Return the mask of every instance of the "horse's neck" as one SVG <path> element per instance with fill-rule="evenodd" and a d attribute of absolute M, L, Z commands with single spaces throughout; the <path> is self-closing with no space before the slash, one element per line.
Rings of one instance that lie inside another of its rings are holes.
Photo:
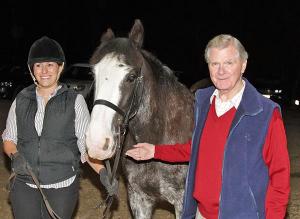
<path fill-rule="evenodd" d="M 137 141 L 142 142 L 150 142 L 155 144 L 168 143 L 183 142 L 191 137 L 191 133 L 193 124 L 193 106 L 192 95 L 188 92 L 181 92 L 175 93 L 171 91 L 175 89 L 169 89 L 162 91 L 161 88 L 149 87 L 145 86 L 145 91 L 136 118 L 133 119 L 132 124 Z M 164 91 L 164 94 L 160 93 Z"/>

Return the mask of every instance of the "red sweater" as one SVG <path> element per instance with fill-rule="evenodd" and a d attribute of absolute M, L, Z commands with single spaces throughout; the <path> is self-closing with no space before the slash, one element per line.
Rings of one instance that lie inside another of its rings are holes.
<path fill-rule="evenodd" d="M 200 142 L 201 146 L 199 150 L 200 151 L 196 173 L 194 193 L 194 197 L 199 201 L 199 207 L 201 214 L 208 219 L 218 218 L 219 199 L 221 188 L 221 174 L 224 150 L 226 139 L 230 126 L 226 122 L 230 124 L 236 110 L 233 108 L 219 118 L 216 116 L 215 109 L 212 103 L 210 110 Z M 286 137 L 282 119 L 278 109 L 275 109 L 272 116 L 263 149 L 263 159 L 268 167 L 270 180 L 266 197 L 266 219 L 280 219 L 284 218 L 286 210 L 290 188 L 289 183 L 290 176 L 289 167 L 289 159 L 288 155 Z M 156 145 L 154 158 L 165 161 L 174 162 L 182 162 L 189 161 L 191 149 L 191 140 L 185 144 L 167 145 Z M 218 124 L 213 124 L 207 121 L 212 120 Z M 213 131 L 212 134 L 208 134 L 209 131 Z M 210 144 L 211 141 L 215 144 Z"/>
<path fill-rule="evenodd" d="M 205 218 L 214 219 L 218 219 L 219 197 L 220 197 L 222 180 L 221 178 L 222 174 L 222 168 L 224 149 L 232 121 L 236 111 L 234 107 L 220 117 L 217 116 L 214 105 L 214 100 L 211 108 L 210 107 L 206 122 L 201 137 L 198 158 L 197 166 L 195 176 L 195 180 L 194 197 L 198 202 L 198 207 L 201 213 Z"/>

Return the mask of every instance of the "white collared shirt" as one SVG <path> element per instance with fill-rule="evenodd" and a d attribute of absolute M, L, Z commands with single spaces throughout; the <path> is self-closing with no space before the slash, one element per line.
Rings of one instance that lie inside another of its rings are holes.
<path fill-rule="evenodd" d="M 243 87 L 242 88 L 234 97 L 227 101 L 222 101 L 220 97 L 219 96 L 219 92 L 216 88 L 212 95 L 210 99 L 210 103 L 212 103 L 214 97 L 216 97 L 215 100 L 215 108 L 217 116 L 219 117 L 226 113 L 228 111 L 233 107 L 234 107 L 237 109 L 241 101 L 242 97 L 245 87 L 245 82 L 246 81 L 242 80 Z"/>

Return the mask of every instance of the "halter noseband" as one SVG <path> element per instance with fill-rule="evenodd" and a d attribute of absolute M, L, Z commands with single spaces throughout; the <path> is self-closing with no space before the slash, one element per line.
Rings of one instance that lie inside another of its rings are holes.
<path fill-rule="evenodd" d="M 130 104 L 128 109 L 126 113 L 119 107 L 113 103 L 109 101 L 102 99 L 95 100 L 93 107 L 96 105 L 104 105 L 112 109 L 122 116 L 124 120 L 123 119 L 123 124 L 120 126 L 128 126 L 129 120 L 133 118 L 136 114 L 138 110 L 143 93 L 144 87 L 142 81 L 143 83 L 143 70 L 144 64 L 143 62 L 139 72 L 139 76 L 135 79 L 134 89 L 130 99 Z"/>
<path fill-rule="evenodd" d="M 120 108 L 114 104 L 109 101 L 102 99 L 97 99 L 99 100 L 95 100 L 94 105 L 94 106 L 97 105 L 104 105 L 112 109 L 118 113 L 123 117 L 125 116 L 125 112 Z"/>

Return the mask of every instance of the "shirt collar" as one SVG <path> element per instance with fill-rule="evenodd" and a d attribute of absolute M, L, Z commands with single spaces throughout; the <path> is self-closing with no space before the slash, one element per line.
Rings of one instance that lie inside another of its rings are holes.
<path fill-rule="evenodd" d="M 62 85 L 58 85 L 55 89 L 53 93 L 51 95 L 50 93 L 49 99 L 56 95 L 56 94 L 58 91 L 58 90 L 62 88 Z M 42 97 L 38 94 L 37 87 L 36 89 L 36 96 L 38 97 Z"/>
<path fill-rule="evenodd" d="M 241 101 L 243 93 L 245 89 L 245 82 L 246 81 L 242 80 L 242 84 L 243 84 L 242 88 L 234 97 L 227 101 L 225 102 L 229 105 L 233 106 L 237 109 Z M 216 97 L 216 101 L 221 102 L 219 95 L 219 91 L 216 89 L 215 89 L 211 97 L 210 98 L 210 103 L 212 103 L 214 97 Z"/>

